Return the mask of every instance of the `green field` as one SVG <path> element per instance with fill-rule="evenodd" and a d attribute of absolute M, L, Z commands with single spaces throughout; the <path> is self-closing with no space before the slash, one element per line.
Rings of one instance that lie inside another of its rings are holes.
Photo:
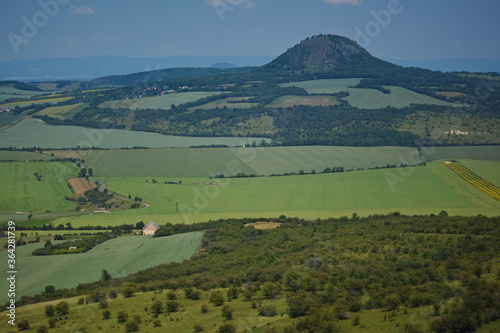
<path fill-rule="evenodd" d="M 191 137 L 162 135 L 155 133 L 150 133 L 134 131 L 113 129 L 98 129 L 75 126 L 55 126 L 44 124 L 35 119 L 29 118 L 21 121 L 15 125 L 0 131 L 0 148 L 5 148 L 14 147 L 21 148 L 26 147 L 59 148 L 93 147 L 110 148 L 132 147 L 136 146 L 157 148 L 164 147 L 183 147 L 218 144 L 232 146 L 250 144 L 254 141 L 261 142 L 262 138 L 213 137 Z"/>
<path fill-rule="evenodd" d="M 59 119 L 65 119 L 70 118 L 74 115 L 82 110 L 89 105 L 87 104 L 75 104 L 71 105 L 67 105 L 61 106 L 49 107 L 40 111 L 36 114 L 40 116 L 44 115 Z"/>
<path fill-rule="evenodd" d="M 0 213 L 28 212 L 39 213 L 48 211 L 55 212 L 74 210 L 76 204 L 72 202 L 65 200 L 65 196 L 73 195 L 65 181 L 65 179 L 76 176 L 79 169 L 73 164 L 62 162 L 6 162 L 0 164 L 0 182 L 2 185 L 2 190 L 0 193 Z M 34 175 L 35 171 L 42 175 L 41 181 L 37 180 Z"/>
<path fill-rule="evenodd" d="M 235 109 L 244 109 L 260 105 L 257 103 L 248 103 L 244 101 L 252 97 L 227 97 L 229 98 L 220 99 L 213 101 L 207 103 L 202 105 L 190 108 L 190 110 L 194 110 L 201 109 L 206 110 L 225 107 Z"/>
<path fill-rule="evenodd" d="M 142 197 L 145 202 L 152 203 L 151 207 L 103 215 L 87 215 L 57 219 L 56 224 L 71 222 L 73 226 L 94 225 L 116 225 L 153 219 L 160 224 L 168 222 L 180 222 L 189 223 L 221 218 L 242 217 L 277 217 L 283 214 L 287 216 L 297 216 L 310 219 L 332 217 L 349 216 L 355 213 L 366 216 L 372 214 L 384 214 L 395 211 L 399 211 L 405 214 L 438 214 L 442 209 L 457 215 L 500 215 L 500 203 L 472 186 L 439 162 L 433 162 L 424 167 L 357 171 L 331 174 L 273 177 L 218 179 L 196 178 L 171 178 L 157 177 L 158 184 L 152 184 L 152 178 L 136 177 L 104 177 L 98 178 L 107 183 L 110 189 L 126 196 L 130 195 Z M 182 180 L 182 185 L 170 185 L 163 182 Z M 391 187 L 389 180 L 397 179 Z M 215 185 L 203 185 L 203 183 L 212 183 Z"/>
<path fill-rule="evenodd" d="M 141 109 L 157 109 L 170 110 L 172 104 L 177 105 L 195 101 L 199 99 L 218 94 L 217 92 L 187 92 L 185 93 L 176 93 L 159 96 L 139 98 L 138 99 L 122 100 L 109 101 L 101 103 L 98 107 L 105 108 L 128 108 L 132 110 Z"/>
<path fill-rule="evenodd" d="M 416 156 L 418 160 L 465 159 L 500 160 L 500 146 L 448 147 L 422 148 L 422 157 L 418 157 L 418 152 L 416 148 L 397 147 L 345 147 L 323 146 L 297 146 L 291 147 L 223 148 L 205 148 L 201 149 L 191 148 L 132 150 L 97 150 L 91 151 L 85 156 L 86 164 L 94 169 L 96 176 L 173 177 L 207 177 L 222 172 L 226 175 L 233 175 L 239 172 L 247 174 L 268 175 L 272 174 L 297 173 L 301 170 L 321 172 L 327 167 L 342 167 L 350 169 L 382 167 L 387 165 L 414 164 L 410 162 Z M 238 166 L 228 168 L 228 163 Z M 238 168 L 242 170 L 234 172 Z"/>
<path fill-rule="evenodd" d="M 314 96 L 316 95 L 308 96 L 299 96 L 287 95 L 278 98 L 268 105 L 266 107 L 277 108 L 284 108 L 293 107 L 298 105 L 315 106 L 331 106 L 339 104 L 335 96 Z"/>
<path fill-rule="evenodd" d="M 349 96 L 344 99 L 353 106 L 371 109 L 382 108 L 388 106 L 400 108 L 414 104 L 429 104 L 454 106 L 455 104 L 439 100 L 432 97 L 417 93 L 401 87 L 389 86 L 384 87 L 391 90 L 391 94 L 385 94 L 378 90 L 372 89 L 348 88 L 357 85 L 361 79 L 328 79 L 324 80 L 315 80 L 282 84 L 282 86 L 296 86 L 306 89 L 311 94 L 328 94 L 337 93 L 341 91 L 349 92 Z"/>
<path fill-rule="evenodd" d="M 11 87 L 0 87 L 0 103 L 1 103 L 8 99 L 13 98 L 22 98 L 27 99 L 36 96 L 45 94 L 49 94 L 51 92 L 45 91 L 32 91 L 22 90 Z"/>
<path fill-rule="evenodd" d="M 466 160 L 460 160 L 459 162 L 472 171 L 486 180 L 494 184 L 495 185 L 500 187 L 500 162 L 496 161 L 488 161 Z"/>
<path fill-rule="evenodd" d="M 47 160 L 56 159 L 57 157 L 50 156 L 50 155 L 31 152 L 25 151 L 8 151 L 2 150 L 4 151 L 0 151 L 0 161 L 32 161 Z"/>
<path fill-rule="evenodd" d="M 116 238 L 105 242 L 85 253 L 79 254 L 44 256 L 31 256 L 31 251 L 44 245 L 40 243 L 23 246 L 16 249 L 17 281 L 16 299 L 23 295 L 34 295 L 42 292 L 47 285 L 54 285 L 57 289 L 75 287 L 80 283 L 85 283 L 97 281 L 101 278 L 101 271 L 104 267 L 113 277 L 123 277 L 149 267 L 172 262 L 181 262 L 192 257 L 200 245 L 203 233 L 199 232 L 194 232 L 166 237 L 154 238 L 150 236 L 133 236 Z M 0 267 L 3 271 L 7 271 L 7 251 L 1 251 L 2 260 Z M 7 279 L 2 279 L 0 286 L 1 290 L 7 290 Z M 7 300 L 7 294 L 1 296 L 0 303 L 4 304 Z"/>

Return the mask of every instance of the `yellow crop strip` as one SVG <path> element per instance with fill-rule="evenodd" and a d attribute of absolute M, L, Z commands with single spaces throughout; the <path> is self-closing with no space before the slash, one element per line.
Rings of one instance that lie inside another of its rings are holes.
<path fill-rule="evenodd" d="M 444 164 L 456 173 L 461 177 L 482 191 L 496 199 L 500 201 L 500 188 L 490 182 L 485 180 L 476 174 L 459 163 L 455 162 L 445 162 Z"/>

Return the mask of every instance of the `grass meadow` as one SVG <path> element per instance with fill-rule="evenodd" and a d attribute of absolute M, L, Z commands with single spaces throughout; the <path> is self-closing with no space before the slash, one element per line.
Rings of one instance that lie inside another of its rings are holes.
<path fill-rule="evenodd" d="M 52 212 L 58 212 L 72 210 L 76 207 L 75 203 L 65 200 L 65 196 L 71 196 L 72 194 L 66 183 L 65 179 L 77 176 L 78 168 L 73 164 L 61 162 L 6 162 L 0 164 L 0 182 L 2 185 L 2 190 L 0 193 L 0 213 L 31 212 L 35 213 Z M 38 181 L 35 176 L 35 172 L 41 175 L 41 181 Z"/>
<path fill-rule="evenodd" d="M 254 141 L 261 142 L 262 138 L 213 137 L 192 137 L 161 135 L 162 134 L 114 129 L 98 129 L 75 126 L 54 126 L 45 124 L 35 119 L 29 118 L 21 121 L 15 125 L 0 131 L 1 139 L 0 144 L 0 148 L 18 147 L 16 148 L 30 147 L 53 148 L 74 148 L 78 147 L 87 148 L 93 147 L 108 148 L 131 148 L 136 146 L 156 148 L 165 147 L 185 147 L 205 145 L 221 145 L 236 146 L 246 144 L 250 144 Z"/>
<path fill-rule="evenodd" d="M 374 89 L 349 88 L 358 84 L 361 79 L 325 79 L 323 80 L 315 80 L 282 84 L 282 86 L 295 86 L 303 88 L 311 94 L 328 94 L 337 93 L 341 91 L 349 92 L 349 96 L 345 98 L 348 103 L 356 107 L 370 109 L 382 108 L 388 106 L 400 108 L 414 104 L 429 104 L 454 106 L 454 104 L 436 99 L 432 97 L 417 93 L 401 87 L 389 86 L 384 87 L 391 90 L 391 94 L 385 94 L 378 90 Z"/>
<path fill-rule="evenodd" d="M 17 292 L 21 295 L 33 295 L 43 292 L 46 285 L 54 285 L 57 289 L 75 287 L 80 283 L 84 283 L 98 281 L 101 277 L 101 272 L 104 267 L 112 277 L 123 277 L 149 267 L 172 262 L 181 262 L 192 257 L 200 245 L 203 233 L 198 232 L 180 234 L 167 237 L 153 238 L 149 236 L 126 236 L 115 238 L 98 245 L 88 252 L 77 254 L 42 256 L 32 256 L 31 252 L 36 248 L 43 247 L 43 243 L 30 244 L 16 248 Z M 0 267 L 3 271 L 7 271 L 7 251 L 0 251 L 2 258 Z M 0 290 L 8 290 L 7 279 L 1 279 L 0 284 Z M 0 303 L 4 304 L 7 300 L 7 294 L 0 296 Z"/>
<path fill-rule="evenodd" d="M 107 101 L 100 104 L 99 107 L 104 108 L 128 108 L 132 110 L 143 109 L 155 109 L 170 110 L 172 104 L 177 105 L 195 101 L 199 99 L 219 94 L 216 92 L 186 92 L 184 93 L 176 93 L 159 96 L 139 98 L 137 99 L 123 100 Z"/>
<path fill-rule="evenodd" d="M 13 98 L 30 98 L 36 96 L 51 93 L 47 91 L 32 91 L 22 90 L 11 87 L 0 87 L 0 103 L 1 103 L 8 99 Z"/>

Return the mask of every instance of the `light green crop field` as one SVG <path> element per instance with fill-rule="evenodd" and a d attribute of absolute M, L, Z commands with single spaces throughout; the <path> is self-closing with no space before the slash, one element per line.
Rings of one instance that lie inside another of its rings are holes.
<path fill-rule="evenodd" d="M 207 103 L 202 105 L 190 108 L 190 110 L 202 109 L 206 110 L 225 107 L 235 109 L 244 109 L 260 105 L 257 103 L 249 103 L 244 101 L 252 97 L 227 97 L 229 98 L 220 99 L 213 101 Z"/>
<path fill-rule="evenodd" d="M 168 222 L 181 223 L 189 223 L 221 218 L 244 217 L 277 217 L 281 214 L 313 219 L 330 217 L 349 216 L 355 213 L 359 215 L 382 214 L 397 211 L 406 214 L 438 214 L 442 209 L 453 215 L 500 215 L 500 202 L 488 196 L 472 186 L 439 162 L 433 162 L 424 167 L 357 171 L 340 173 L 294 176 L 222 179 L 192 178 L 181 178 L 182 185 L 163 184 L 167 181 L 179 181 L 175 178 L 155 178 L 159 183 L 153 184 L 151 178 L 137 177 L 105 177 L 99 179 L 107 183 L 110 189 L 125 196 L 141 196 L 145 202 L 152 203 L 151 207 L 102 215 L 86 215 L 58 219 L 54 223 L 58 224 L 70 222 L 74 226 L 99 225 L 115 225 L 125 223 L 134 223 L 151 219 L 160 224 Z"/>
<path fill-rule="evenodd" d="M 13 98 L 25 98 L 27 99 L 36 96 L 45 94 L 49 94 L 51 92 L 45 91 L 30 91 L 22 90 L 10 87 L 0 87 L 0 103 L 5 101 L 6 99 Z"/>
<path fill-rule="evenodd" d="M 113 129 L 98 129 L 75 126 L 55 126 L 44 124 L 37 120 L 32 118 L 26 118 L 13 126 L 0 131 L 0 148 L 18 147 L 17 148 L 29 147 L 52 148 L 75 148 L 78 146 L 84 148 L 96 147 L 107 148 L 130 148 L 137 146 L 157 148 L 164 147 L 183 147 L 207 145 L 221 145 L 234 146 L 250 144 L 254 141 L 261 142 L 262 138 L 215 137 L 191 137 L 162 135 L 155 133 L 150 133 L 134 131 Z"/>
<path fill-rule="evenodd" d="M 479 175 L 484 179 L 500 187 L 500 161 L 489 161 L 467 160 L 459 160 L 459 162 L 472 171 L 478 175 Z"/>
<path fill-rule="evenodd" d="M 84 109 L 84 108 L 88 106 L 88 102 L 84 104 L 75 104 L 71 105 L 59 106 L 49 107 L 38 112 L 37 115 L 41 115 L 39 116 L 46 115 L 54 118 L 61 119 L 65 119 L 72 116 L 73 115 Z"/>
<path fill-rule="evenodd" d="M 339 104 L 335 96 L 318 96 L 314 95 L 310 96 L 303 96 L 285 95 L 287 96 L 282 96 L 270 103 L 267 107 L 276 108 L 286 108 L 295 106 L 299 105 L 314 106 L 331 106 Z"/>
<path fill-rule="evenodd" d="M 385 94 L 378 90 L 372 89 L 348 88 L 359 83 L 360 79 L 329 79 L 325 80 L 316 80 L 300 82 L 294 82 L 281 85 L 284 86 L 295 86 L 303 88 L 312 94 L 328 94 L 337 93 L 341 91 L 349 92 L 349 96 L 344 99 L 353 106 L 362 108 L 374 109 L 389 106 L 400 108 L 414 104 L 430 104 L 452 106 L 457 106 L 457 105 L 428 96 L 414 92 L 405 88 L 394 86 L 388 86 L 384 87 L 391 90 L 391 94 Z"/>
<path fill-rule="evenodd" d="M 170 110 L 172 104 L 177 105 L 195 101 L 199 99 L 214 95 L 221 94 L 216 92 L 187 92 L 183 93 L 176 93 L 159 96 L 139 98 L 137 99 L 123 100 L 107 101 L 100 104 L 99 107 L 104 108 L 128 108 L 132 110 L 141 109 L 157 109 Z"/>
<path fill-rule="evenodd" d="M 16 248 L 16 266 L 17 270 L 16 297 L 41 293 L 47 285 L 54 285 L 57 289 L 75 287 L 80 283 L 86 283 L 100 280 L 102 268 L 106 269 L 112 277 L 123 277 L 137 272 L 143 269 L 171 262 L 181 262 L 192 257 L 200 246 L 203 232 L 189 233 L 157 238 L 150 236 L 131 236 L 119 237 L 100 244 L 88 252 L 79 254 L 44 256 L 32 256 L 31 251 L 44 245 L 40 243 L 27 245 Z M 0 264 L 1 271 L 7 271 L 7 251 L 1 251 L 2 262 Z M 1 290 L 8 290 L 7 279 L 1 279 L 0 286 Z M 7 300 L 7 294 L 0 296 L 0 303 L 4 304 Z"/>
<path fill-rule="evenodd" d="M 47 160 L 56 159 L 57 157 L 44 154 L 37 153 L 25 151 L 8 151 L 2 150 L 4 151 L 0 151 L 0 161 L 32 161 Z"/>
<path fill-rule="evenodd" d="M 78 169 L 74 164 L 63 162 L 4 162 L 0 164 L 0 182 L 2 186 L 0 193 L 0 212 L 4 213 L 29 212 L 33 213 L 50 211 L 55 212 L 74 210 L 76 204 L 72 202 L 65 200 L 65 196 L 71 196 L 72 193 L 64 180 L 77 175 Z M 41 175 L 41 181 L 38 181 L 34 175 L 35 172 Z"/>
<path fill-rule="evenodd" d="M 423 148 L 421 157 L 416 148 L 398 147 L 346 147 L 324 146 L 297 146 L 293 147 L 219 148 L 197 148 L 114 150 L 99 150 L 89 151 L 85 158 L 86 165 L 94 169 L 95 175 L 99 176 L 168 177 L 206 177 L 221 173 L 232 176 L 239 172 L 247 174 L 268 175 L 272 174 L 297 173 L 301 170 L 321 172 L 327 167 L 342 167 L 349 169 L 384 167 L 387 165 L 414 164 L 414 159 L 421 161 L 447 159 L 471 159 L 500 160 L 500 146 L 449 147 Z"/>

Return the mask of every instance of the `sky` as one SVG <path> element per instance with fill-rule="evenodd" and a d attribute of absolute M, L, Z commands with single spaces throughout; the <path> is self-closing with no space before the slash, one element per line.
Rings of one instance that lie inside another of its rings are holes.
<path fill-rule="evenodd" d="M 411 60 L 424 60 L 454 57 L 500 59 L 500 1 L 494 0 L 244 0 L 0 0 L 0 60 L 94 56 L 109 55 L 136 57 L 155 57 L 189 55 L 258 55 L 277 56 L 307 37 L 319 34 L 338 34 L 355 40 L 376 57 Z"/>

